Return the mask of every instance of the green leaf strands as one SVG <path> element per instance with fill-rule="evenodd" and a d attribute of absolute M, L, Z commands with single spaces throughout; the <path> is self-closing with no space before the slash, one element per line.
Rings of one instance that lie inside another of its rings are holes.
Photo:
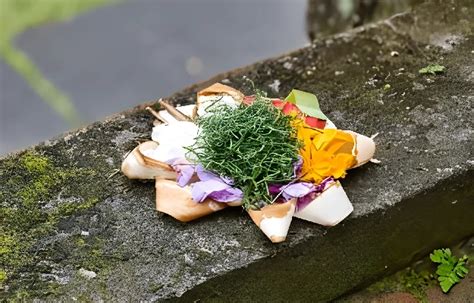
<path fill-rule="evenodd" d="M 222 176 L 229 177 L 234 180 L 235 186 L 243 190 L 244 194 L 243 205 L 246 209 L 258 209 L 272 202 L 268 189 L 268 184 L 289 182 L 293 177 L 293 164 L 297 161 L 299 144 L 295 132 L 291 126 L 292 117 L 284 115 L 270 103 L 262 92 L 256 90 L 255 101 L 249 106 L 242 104 L 236 109 L 223 105 L 217 105 L 210 109 L 211 114 L 198 119 L 197 123 L 201 130 L 198 138 L 195 144 L 189 148 L 190 152 L 204 168 Z"/>

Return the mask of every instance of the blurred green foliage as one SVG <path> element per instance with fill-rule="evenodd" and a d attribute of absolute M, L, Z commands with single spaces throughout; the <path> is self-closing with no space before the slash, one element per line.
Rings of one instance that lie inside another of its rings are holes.
<path fill-rule="evenodd" d="M 117 2 L 116 0 L 0 0 L 0 55 L 8 64 L 26 80 L 33 89 L 57 114 L 72 126 L 77 126 L 80 121 L 78 113 L 73 103 L 68 96 L 63 93 L 48 80 L 44 76 L 28 56 L 14 45 L 14 37 L 27 29 L 45 23 L 62 21 L 70 19 L 79 14 L 106 4 Z"/>

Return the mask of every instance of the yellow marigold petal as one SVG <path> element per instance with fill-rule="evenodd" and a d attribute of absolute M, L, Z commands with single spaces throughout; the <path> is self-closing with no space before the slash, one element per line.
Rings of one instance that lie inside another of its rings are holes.
<path fill-rule="evenodd" d="M 354 139 L 351 135 L 340 130 L 333 129 L 317 130 L 309 128 L 299 124 L 297 127 L 297 137 L 303 142 L 304 147 L 299 151 L 303 159 L 302 172 L 303 175 L 302 180 L 316 183 L 320 183 L 324 179 L 330 176 L 337 178 L 343 178 L 346 174 L 346 170 L 353 166 L 355 158 L 352 154 L 352 150 L 354 145 Z"/>
<path fill-rule="evenodd" d="M 333 129 L 325 129 L 322 134 L 319 135 L 312 139 L 315 146 L 318 150 L 320 149 L 324 149 L 325 146 L 332 141 L 335 136 L 336 136 L 337 130 Z"/>
<path fill-rule="evenodd" d="M 345 176 L 346 172 L 346 170 L 350 168 L 353 164 L 354 158 L 352 155 L 344 154 L 338 154 L 333 158 L 332 167 L 333 167 L 332 172 L 332 176 L 335 178 L 340 178 Z"/>

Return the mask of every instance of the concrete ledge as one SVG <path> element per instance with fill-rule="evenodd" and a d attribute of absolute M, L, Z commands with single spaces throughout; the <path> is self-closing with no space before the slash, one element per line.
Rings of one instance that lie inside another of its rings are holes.
<path fill-rule="evenodd" d="M 449 4 L 440 0 L 420 5 L 411 13 L 396 16 L 386 21 L 320 41 L 300 50 L 215 77 L 209 81 L 184 90 L 169 98 L 177 105 L 193 102 L 196 90 L 218 79 L 247 93 L 250 88 L 241 77 L 246 76 L 273 95 L 285 96 L 292 87 L 314 92 L 318 95 L 323 110 L 338 126 L 369 135 L 379 132 L 377 158 L 383 162 L 379 165 L 369 165 L 351 172 L 343 184 L 356 210 L 342 225 L 328 229 L 294 219 L 287 242 L 273 246 L 240 209 L 229 209 L 195 222 L 183 224 L 154 211 L 154 185 L 130 181 L 116 172 L 126 152 L 150 135 L 151 119 L 142 106 L 0 160 L 0 200 L 2 204 L 2 261 L 5 276 L 2 297 L 69 301 L 73 300 L 150 301 L 169 299 L 186 302 L 199 299 L 203 301 L 325 301 L 335 298 L 349 290 L 396 270 L 436 247 L 448 244 L 474 233 L 473 207 L 474 197 L 472 104 L 474 97 L 473 23 L 469 21 L 474 12 L 474 6 L 467 0 Z M 434 76 L 418 74 L 418 70 L 432 62 L 446 66 L 446 73 Z"/>

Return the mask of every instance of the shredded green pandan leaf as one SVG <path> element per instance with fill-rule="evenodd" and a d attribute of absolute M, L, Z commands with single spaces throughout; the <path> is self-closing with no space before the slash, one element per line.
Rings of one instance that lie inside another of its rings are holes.
<path fill-rule="evenodd" d="M 444 293 L 447 293 L 455 284 L 460 282 L 460 280 L 466 276 L 468 272 L 468 270 L 465 266 L 468 259 L 466 255 L 459 259 L 452 255 L 451 250 L 448 248 L 444 249 L 440 249 L 434 250 L 432 254 L 430 254 L 430 259 L 435 263 L 439 263 L 436 273 L 438 276 L 438 280 L 441 288 Z"/>
<path fill-rule="evenodd" d="M 241 105 L 236 109 L 223 105 L 217 105 L 210 110 L 211 114 L 198 119 L 197 123 L 201 130 L 200 134 L 195 144 L 189 148 L 190 153 L 196 157 L 198 163 L 202 164 L 204 168 L 219 175 L 232 178 L 236 187 L 241 189 L 244 193 L 243 206 L 247 209 L 258 209 L 272 202 L 268 189 L 268 184 L 289 182 L 293 177 L 293 165 L 298 159 L 298 151 L 299 145 L 295 132 L 291 126 L 292 117 L 284 115 L 269 102 L 261 92 L 257 91 L 255 101 L 250 105 Z"/>

